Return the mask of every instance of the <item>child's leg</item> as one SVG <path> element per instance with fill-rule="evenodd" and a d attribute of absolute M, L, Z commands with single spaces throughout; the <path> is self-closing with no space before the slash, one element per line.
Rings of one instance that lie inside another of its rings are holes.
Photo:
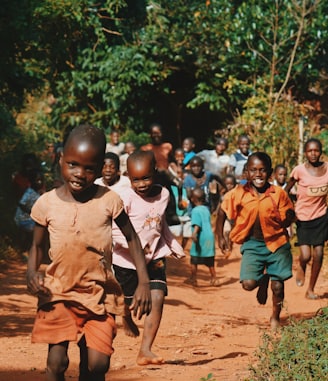
<path fill-rule="evenodd" d="M 85 381 L 105 381 L 105 374 L 108 372 L 110 363 L 110 357 L 107 355 L 103 353 L 99 352 L 94 349 L 90 348 L 88 348 L 88 368 L 90 377 Z"/>
<path fill-rule="evenodd" d="M 161 321 L 163 308 L 164 298 L 164 291 L 157 289 L 152 289 L 151 292 L 152 302 L 152 306 L 151 313 L 145 317 L 144 324 L 144 329 L 141 346 L 139 352 L 137 359 L 137 364 L 140 365 L 157 364 L 161 364 L 164 362 L 163 358 L 156 356 L 151 350 L 152 345 L 156 336 Z"/>
<path fill-rule="evenodd" d="M 110 363 L 110 358 L 113 351 L 112 343 L 116 334 L 116 326 L 114 316 L 109 314 L 106 316 L 96 317 L 93 315 L 89 314 L 90 318 L 84 322 L 83 329 L 84 334 L 78 343 L 80 350 L 80 364 L 79 368 L 80 372 L 79 377 L 79 381 L 105 381 L 105 376 L 108 371 Z"/>
<path fill-rule="evenodd" d="M 210 285 L 215 286 L 219 286 L 219 281 L 216 277 L 216 273 L 215 268 L 214 266 L 210 266 L 208 267 L 210 272 L 211 277 L 210 281 Z"/>
<path fill-rule="evenodd" d="M 47 368 L 46 377 L 47 381 L 64 381 L 65 379 L 64 374 L 69 364 L 69 360 L 67 355 L 68 345 L 68 341 L 57 344 L 50 344 L 48 349 Z"/>
<path fill-rule="evenodd" d="M 299 262 L 296 275 L 296 282 L 298 286 L 304 286 L 306 267 L 308 262 L 310 261 L 311 257 L 311 246 L 307 245 L 301 245 L 300 247 L 299 245 L 300 253 L 299 258 Z"/>
<path fill-rule="evenodd" d="M 184 237 L 183 236 L 181 245 L 183 249 L 185 249 L 189 240 L 189 237 Z"/>
<path fill-rule="evenodd" d="M 185 280 L 186 285 L 187 284 L 190 284 L 194 286 L 197 286 L 197 278 L 196 280 L 197 272 L 197 265 L 192 263 L 190 264 L 191 268 L 191 274 L 189 278 Z"/>
<path fill-rule="evenodd" d="M 198 268 L 197 265 L 193 264 L 191 264 L 191 279 L 195 281 L 196 281 L 197 271 Z"/>
<path fill-rule="evenodd" d="M 139 336 L 140 332 L 138 327 L 133 320 L 129 306 L 125 304 L 124 309 L 125 307 L 124 316 L 122 316 L 122 323 L 124 331 L 126 335 L 131 337 L 135 337 Z"/>
<path fill-rule="evenodd" d="M 273 294 L 272 298 L 273 304 L 272 315 L 270 319 L 272 329 L 275 330 L 280 326 L 280 315 L 284 298 L 284 282 L 282 281 L 272 280 L 271 283 L 271 289 Z"/>
<path fill-rule="evenodd" d="M 108 355 L 99 352 L 94 349 L 87 348 L 84 336 L 79 342 L 80 352 L 79 381 L 105 381 L 105 375 L 109 368 L 110 362 L 110 358 Z"/>
<path fill-rule="evenodd" d="M 322 266 L 323 258 L 323 246 L 319 245 L 313 248 L 313 254 L 312 263 L 311 274 L 308 288 L 306 293 L 306 297 L 310 299 L 317 299 L 318 297 L 314 292 L 314 288 L 316 283 Z"/>

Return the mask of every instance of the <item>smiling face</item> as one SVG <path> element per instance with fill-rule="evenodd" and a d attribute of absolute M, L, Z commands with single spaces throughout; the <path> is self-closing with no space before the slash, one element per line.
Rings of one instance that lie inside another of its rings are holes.
<path fill-rule="evenodd" d="M 133 156 L 133 153 L 129 158 L 127 163 L 127 167 L 128 173 L 131 183 L 131 187 L 136 193 L 142 197 L 147 197 L 151 192 L 154 182 L 155 169 L 154 164 L 152 159 L 150 155 L 138 156 Z"/>
<path fill-rule="evenodd" d="M 204 172 L 204 165 L 202 159 L 199 157 L 195 157 L 190 160 L 190 171 L 193 176 L 198 177 L 198 178 L 202 176 Z"/>
<path fill-rule="evenodd" d="M 182 165 L 184 158 L 184 151 L 181 149 L 176 149 L 174 155 L 175 160 L 178 165 Z"/>
<path fill-rule="evenodd" d="M 265 162 L 256 156 L 253 156 L 249 158 L 247 166 L 248 179 L 253 187 L 258 191 L 260 191 L 266 188 L 268 183 L 268 180 L 271 175 L 272 170 L 268 166 Z"/>
<path fill-rule="evenodd" d="M 113 159 L 105 158 L 103 167 L 102 172 L 103 179 L 105 183 L 109 186 L 110 186 L 116 183 L 119 177 L 119 170 L 116 165 Z"/>
<path fill-rule="evenodd" d="M 187 153 L 193 151 L 195 147 L 194 141 L 193 140 L 189 138 L 185 138 L 183 141 L 182 145 L 183 151 Z"/>
<path fill-rule="evenodd" d="M 151 127 L 150 135 L 152 142 L 153 145 L 160 145 L 162 142 L 163 135 L 162 132 L 161 127 L 155 125 Z"/>
<path fill-rule="evenodd" d="M 247 156 L 249 152 L 250 144 L 250 142 L 248 138 L 246 137 L 241 137 L 238 142 L 238 146 L 241 152 L 242 153 Z"/>

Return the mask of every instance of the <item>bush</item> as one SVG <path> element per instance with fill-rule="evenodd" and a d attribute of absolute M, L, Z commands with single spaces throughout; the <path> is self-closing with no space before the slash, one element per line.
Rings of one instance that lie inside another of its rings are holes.
<path fill-rule="evenodd" d="M 327 379 L 328 369 L 328 344 L 327 337 L 328 315 L 328 307 L 320 310 L 314 318 L 298 322 L 292 321 L 289 326 L 282 328 L 281 337 L 272 335 L 264 334 L 263 339 L 263 343 L 255 354 L 258 359 L 256 366 L 250 366 L 251 375 L 248 381 L 300 381 L 323 380 Z"/>

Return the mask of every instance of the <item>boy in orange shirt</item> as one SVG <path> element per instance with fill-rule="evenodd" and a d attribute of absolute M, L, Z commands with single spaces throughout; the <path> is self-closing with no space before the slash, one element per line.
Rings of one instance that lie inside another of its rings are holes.
<path fill-rule="evenodd" d="M 242 244 L 241 249 L 242 259 L 240 273 L 240 281 L 245 290 L 250 291 L 258 287 L 257 299 L 260 304 L 266 304 L 269 280 L 271 277 L 271 285 L 273 305 L 272 314 L 270 320 L 272 330 L 279 328 L 280 314 L 284 297 L 284 281 L 292 277 L 292 258 L 288 234 L 286 229 L 296 217 L 293 209 L 293 205 L 286 192 L 279 187 L 272 185 L 268 181 L 272 172 L 271 158 L 265 152 L 257 152 L 250 155 L 247 164 L 247 170 L 248 182 L 244 185 L 239 185 L 226 194 L 218 212 L 216 224 L 216 229 L 218 236 L 219 246 L 222 251 L 227 249 L 228 245 L 223 232 L 224 221 L 228 218 L 235 221 L 229 238 L 235 243 Z"/>

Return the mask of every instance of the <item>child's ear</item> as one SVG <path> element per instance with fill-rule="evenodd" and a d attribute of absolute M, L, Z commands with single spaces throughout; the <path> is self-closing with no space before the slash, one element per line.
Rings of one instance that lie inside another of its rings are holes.
<path fill-rule="evenodd" d="M 63 152 L 60 152 L 59 165 L 62 166 L 63 160 Z"/>
<path fill-rule="evenodd" d="M 271 167 L 269 171 L 268 169 L 268 178 L 270 178 L 272 176 L 273 170 Z"/>

